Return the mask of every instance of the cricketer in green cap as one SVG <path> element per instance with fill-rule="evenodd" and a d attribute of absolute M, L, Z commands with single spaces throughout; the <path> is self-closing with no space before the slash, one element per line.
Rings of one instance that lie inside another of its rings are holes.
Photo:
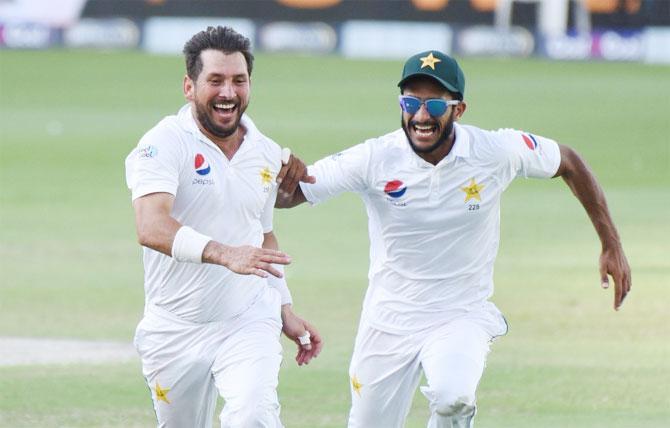
<path fill-rule="evenodd" d="M 405 82 L 416 76 L 427 76 L 433 78 L 450 91 L 461 95 L 459 99 L 463 99 L 465 88 L 465 80 L 463 72 L 455 59 L 439 51 L 426 51 L 417 54 L 411 57 L 406 61 L 403 69 L 402 78 L 397 85 L 402 88 Z"/>
<path fill-rule="evenodd" d="M 318 161 L 308 168 L 314 184 L 301 183 L 293 194 L 277 196 L 277 207 L 291 207 L 307 201 L 315 205 L 347 191 L 360 195 L 367 210 L 371 244 L 369 282 L 349 370 L 351 401 L 348 428 L 403 427 L 423 371 L 427 384 L 419 389 L 429 401 L 427 427 L 472 428 L 477 407 L 476 394 L 493 340 L 507 332 L 506 320 L 490 299 L 494 291 L 493 270 L 500 237 L 500 202 L 503 192 L 515 178 L 548 178 L 561 176 L 589 214 L 602 244 L 599 266 L 603 287 L 607 288 L 610 274 L 615 282 L 615 308 L 619 308 L 631 285 L 631 273 L 602 189 L 582 158 L 572 149 L 540 135 L 507 128 L 493 131 L 459 123 L 466 109 L 463 74 L 455 60 L 437 51 L 426 51 L 413 56 L 404 65 L 399 98 L 403 130 L 395 130 Z"/>
<path fill-rule="evenodd" d="M 463 100 L 465 85 L 463 72 L 454 59 L 439 51 L 425 51 L 412 56 L 406 61 L 403 69 L 402 78 L 398 84 L 401 90 L 399 100 L 402 111 L 401 123 L 409 144 L 415 153 L 429 163 L 435 165 L 449 153 L 454 144 L 454 122 L 459 120 L 465 111 L 467 105 Z"/>

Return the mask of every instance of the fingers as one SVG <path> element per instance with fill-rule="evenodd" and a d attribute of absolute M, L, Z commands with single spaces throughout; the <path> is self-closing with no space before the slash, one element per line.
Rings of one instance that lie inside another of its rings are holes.
<path fill-rule="evenodd" d="M 305 331 L 305 333 L 297 338 L 298 340 L 299 345 L 308 351 L 312 349 L 311 342 L 310 338 L 311 336 L 309 331 Z"/>
<path fill-rule="evenodd" d="M 609 284 L 608 276 L 611 276 L 614 283 L 614 309 L 618 311 L 631 288 L 631 275 L 630 268 L 624 255 L 621 252 L 620 254 L 603 256 L 600 263 L 601 283 L 603 288 L 608 288 Z"/>
<path fill-rule="evenodd" d="M 607 273 L 607 268 L 605 262 L 606 261 L 601 260 L 600 265 L 600 276 L 601 286 L 604 290 L 609 288 L 609 281 Z"/>
<path fill-rule="evenodd" d="M 621 305 L 624 295 L 622 285 L 620 281 L 621 280 L 614 279 L 615 283 L 615 290 L 614 305 L 614 309 L 618 311 Z"/>
<path fill-rule="evenodd" d="M 306 365 L 314 358 L 318 355 L 315 353 L 314 347 L 308 350 L 303 347 L 299 347 L 298 352 L 296 356 L 296 361 L 299 366 Z"/>
<path fill-rule="evenodd" d="M 289 170 L 289 166 L 291 155 L 291 150 L 288 148 L 282 148 L 281 154 L 281 158 L 282 166 L 276 178 L 276 182 L 281 185 L 286 175 Z"/>
<path fill-rule="evenodd" d="M 309 175 L 305 174 L 301 179 L 300 181 L 303 182 L 311 184 L 315 184 L 316 182 L 316 177 L 314 176 Z"/>
<path fill-rule="evenodd" d="M 271 275 L 280 278 L 284 275 L 272 264 L 286 265 L 291 263 L 291 257 L 281 251 L 247 246 L 242 247 L 238 247 L 233 250 L 232 262 L 226 265 L 233 271 L 240 274 L 250 274 L 265 278 Z"/>
<path fill-rule="evenodd" d="M 316 181 L 316 177 L 308 175 L 306 167 L 302 160 L 290 154 L 290 149 L 286 148 L 282 150 L 282 161 L 283 165 L 277 177 L 277 181 L 280 185 L 279 192 L 289 196 L 293 194 L 301 181 L 307 183 L 314 184 Z"/>
<path fill-rule="evenodd" d="M 287 165 L 289 162 L 291 154 L 291 152 L 290 148 L 282 148 L 281 155 L 281 160 L 283 165 Z"/>
<path fill-rule="evenodd" d="M 284 253 L 280 251 L 263 249 L 258 249 L 264 252 L 258 256 L 258 261 L 266 263 L 272 263 L 286 265 L 291 263 L 291 257 Z"/>
<path fill-rule="evenodd" d="M 317 330 L 306 322 L 303 323 L 306 330 L 305 334 L 297 338 L 295 341 L 298 345 L 298 352 L 296 356 L 296 361 L 300 367 L 301 366 L 309 363 L 312 359 L 317 357 L 321 351 L 323 345 L 321 337 Z M 304 339 L 309 339 L 309 344 L 308 342 Z"/>
<path fill-rule="evenodd" d="M 286 166 L 286 172 L 280 184 L 279 191 L 287 194 L 288 195 L 292 195 L 298 185 L 299 180 L 302 175 L 305 174 L 306 168 L 304 164 L 299 159 L 292 155 L 291 154 L 289 162 Z"/>
<path fill-rule="evenodd" d="M 620 288 L 620 293 L 615 293 L 615 309 L 618 310 L 623 303 L 623 302 L 630 291 L 631 285 L 631 278 L 630 267 L 626 266 L 618 279 L 615 279 L 615 283 L 617 284 L 617 292 Z M 620 296 L 617 302 L 616 298 L 617 294 L 621 295 Z"/>

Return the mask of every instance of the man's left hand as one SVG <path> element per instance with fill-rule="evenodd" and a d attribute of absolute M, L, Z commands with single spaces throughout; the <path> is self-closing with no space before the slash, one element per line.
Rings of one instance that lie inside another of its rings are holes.
<path fill-rule="evenodd" d="M 631 271 L 628 262 L 620 245 L 604 249 L 600 257 L 600 264 L 601 286 L 606 290 L 609 286 L 609 282 L 608 275 L 612 277 L 615 286 L 614 309 L 618 310 L 629 292 L 632 284 Z"/>
<path fill-rule="evenodd" d="M 312 358 L 316 358 L 321 351 L 323 344 L 320 334 L 313 326 L 293 313 L 290 305 L 284 305 L 282 308 L 283 333 L 290 339 L 295 342 L 298 347 L 298 351 L 296 357 L 296 361 L 299 365 L 308 364 Z M 309 340 L 305 341 L 306 332 L 309 332 Z M 299 340 L 303 336 L 303 343 Z"/>

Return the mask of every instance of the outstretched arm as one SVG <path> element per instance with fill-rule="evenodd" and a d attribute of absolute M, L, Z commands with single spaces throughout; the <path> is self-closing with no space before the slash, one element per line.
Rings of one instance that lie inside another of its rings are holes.
<path fill-rule="evenodd" d="M 140 245 L 153 249 L 169 256 L 177 257 L 179 251 L 187 253 L 196 251 L 194 262 L 198 263 L 202 262 L 222 265 L 239 274 L 252 274 L 266 278 L 270 274 L 279 277 L 283 275 L 271 265 L 274 264 L 290 264 L 290 257 L 280 251 L 249 246 L 234 247 L 225 245 L 214 240 L 210 240 L 191 229 L 188 233 L 182 235 L 175 246 L 176 238 L 183 226 L 170 215 L 174 202 L 174 196 L 168 193 L 151 193 L 133 200 L 133 206 L 135 213 L 137 234 Z M 176 251 L 176 246 L 182 249 Z"/>
<path fill-rule="evenodd" d="M 614 309 L 618 310 L 631 288 L 631 271 L 622 247 L 619 235 L 611 218 L 604 194 L 594 175 L 583 160 L 572 148 L 560 144 L 561 162 L 555 177 L 561 176 L 583 206 L 592 222 L 601 241 L 602 249 L 599 264 L 602 288 L 609 288 L 609 282 L 608 275 L 613 278 L 615 286 Z"/>

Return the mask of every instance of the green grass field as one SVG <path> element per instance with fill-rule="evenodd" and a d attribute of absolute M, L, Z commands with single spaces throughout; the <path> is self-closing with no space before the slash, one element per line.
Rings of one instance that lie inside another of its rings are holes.
<path fill-rule="evenodd" d="M 464 59 L 469 107 L 463 121 L 485 128 L 514 127 L 550 137 L 576 148 L 588 161 L 603 184 L 633 270 L 633 290 L 619 313 L 612 310 L 613 292 L 600 290 L 597 266 L 599 242 L 585 214 L 562 181 L 519 180 L 503 198 L 501 244 L 496 270 L 496 301 L 510 323 L 510 333 L 494 345 L 479 391 L 477 427 L 594 427 L 611 428 L 668 427 L 670 420 L 670 68 L 643 65 L 475 59 Z M 30 52 L 0 51 L 0 336 L 53 337 L 130 341 L 143 307 L 142 268 L 124 176 L 123 159 L 146 130 L 181 106 L 182 59 L 134 53 L 70 51 Z M 275 213 L 275 228 L 282 246 L 295 260 L 287 273 L 298 311 L 319 327 L 327 343 L 321 356 L 306 368 L 294 365 L 292 345 L 286 344 L 279 389 L 284 423 L 288 428 L 345 427 L 349 401 L 347 368 L 366 281 L 368 255 L 366 217 L 361 201 L 348 194 L 316 208 L 304 207 Z M 401 61 L 348 61 L 341 58 L 257 55 L 250 112 L 259 128 L 308 162 L 399 127 L 396 83 Z M 0 427 L 155 427 L 153 413 L 138 363 L 0 368 Z M 427 401 L 417 394 L 407 427 L 424 427 L 427 419 Z"/>

